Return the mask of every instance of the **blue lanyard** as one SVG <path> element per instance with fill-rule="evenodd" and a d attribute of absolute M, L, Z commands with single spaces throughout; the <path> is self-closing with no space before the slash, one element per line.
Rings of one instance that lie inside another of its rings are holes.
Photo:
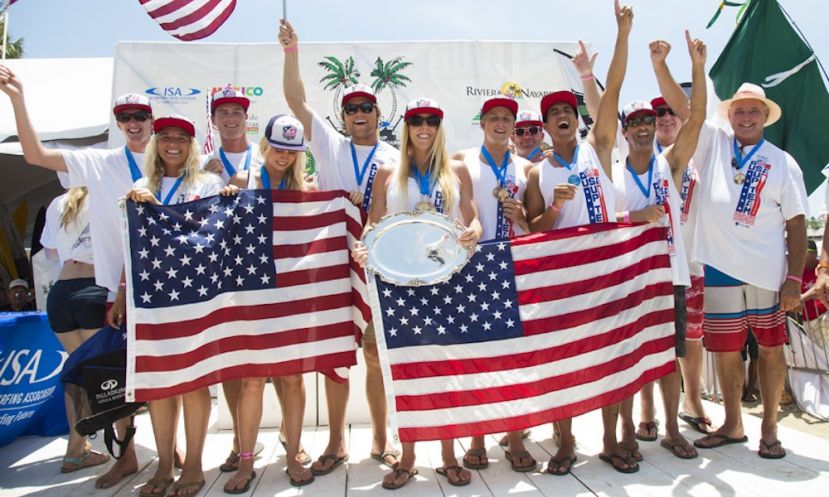
<path fill-rule="evenodd" d="M 263 186 L 263 189 L 270 190 L 271 186 L 270 177 L 265 165 L 263 164 L 261 169 L 260 176 L 261 181 Z M 277 189 L 280 190 L 285 190 L 287 187 L 287 178 L 283 177 L 280 182 Z"/>
<path fill-rule="evenodd" d="M 379 142 L 375 143 L 374 147 L 371 150 L 361 168 L 359 167 L 357 158 L 356 149 L 353 142 L 349 142 L 354 169 L 356 178 L 357 179 L 358 189 L 362 183 L 369 165 L 372 159 L 374 154 L 378 148 Z"/>
<path fill-rule="evenodd" d="M 410 167 L 412 171 L 414 176 L 418 183 L 421 195 L 431 197 L 431 191 L 433 186 L 431 182 L 431 166 L 427 171 L 425 175 L 421 174 L 417 166 L 412 162 Z"/>
<path fill-rule="evenodd" d="M 125 145 L 124 150 L 131 174 L 132 180 L 134 182 L 142 178 L 142 174 L 140 169 L 137 164 L 130 150 Z"/>
<path fill-rule="evenodd" d="M 644 187 L 640 180 L 638 175 L 630 165 L 628 160 L 626 163 L 626 168 L 631 174 L 635 182 L 642 193 L 646 199 L 649 199 L 652 185 L 653 172 L 653 168 L 655 160 L 655 155 L 652 155 L 649 164 L 648 169 L 648 173 L 647 188 Z"/>
<path fill-rule="evenodd" d="M 561 166 L 565 167 L 568 171 L 572 171 L 573 167 L 577 164 L 578 158 L 579 145 L 577 144 L 574 150 L 573 154 L 573 158 L 572 162 L 568 163 L 559 155 L 553 150 L 553 155 L 555 159 Z"/>
<path fill-rule="evenodd" d="M 739 170 L 743 168 L 750 160 L 751 158 L 764 143 L 765 139 L 761 139 L 750 151 L 745 157 L 741 157 L 740 148 L 738 146 L 736 138 L 733 138 L 733 149 L 736 161 L 736 169 Z"/>
<path fill-rule="evenodd" d="M 527 157 L 528 160 L 532 160 L 532 158 L 541 153 L 541 151 L 540 147 L 535 147 Z"/>
<path fill-rule="evenodd" d="M 228 172 L 228 176 L 233 177 L 236 173 L 235 169 L 226 156 L 222 147 L 220 147 L 219 152 L 220 158 L 225 168 Z M 252 145 L 248 145 L 246 152 L 245 160 L 244 165 L 242 169 L 244 171 L 248 171 L 250 166 L 251 156 L 251 151 Z"/>
<path fill-rule="evenodd" d="M 659 142 L 657 141 L 659 140 L 655 140 L 655 144 L 657 148 L 659 154 L 660 152 L 660 155 L 663 151 L 663 148 Z"/>
<path fill-rule="evenodd" d="M 184 178 L 182 174 L 176 181 L 170 191 L 167 195 L 163 202 L 163 205 L 169 205 L 171 200 L 174 196 L 182 183 Z M 160 188 L 155 197 L 160 201 L 161 200 L 160 195 Z"/>
<path fill-rule="evenodd" d="M 500 166 L 501 167 L 496 166 L 494 159 L 492 156 L 484 146 L 481 146 L 481 152 L 487 161 L 498 181 L 499 187 L 504 187 L 506 184 L 506 177 L 507 169 L 510 159 L 510 153 L 508 149 Z"/>

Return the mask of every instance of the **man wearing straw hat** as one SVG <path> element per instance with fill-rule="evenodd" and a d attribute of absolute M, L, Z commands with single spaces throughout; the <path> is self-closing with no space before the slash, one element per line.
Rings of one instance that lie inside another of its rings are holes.
<path fill-rule="evenodd" d="M 709 125 L 704 126 L 694 161 L 700 171 L 702 188 L 699 194 L 699 216 L 692 258 L 705 265 L 704 338 L 707 349 L 716 355 L 717 371 L 726 411 L 725 421 L 720 429 L 694 442 L 697 447 L 705 449 L 747 441 L 741 417 L 741 399 L 744 371 L 739 352 L 749 331 L 754 334 L 760 349 L 760 387 L 763 400 L 763 416 L 758 456 L 776 460 L 787 454 L 777 436 L 777 414 L 785 378 L 785 361 L 782 345 L 787 342 L 785 312 L 797 309 L 800 304 L 800 286 L 806 248 L 805 208 L 802 195 L 804 187 L 799 166 L 790 155 L 764 139 L 764 128 L 781 118 L 780 106 L 766 97 L 763 89 L 755 84 L 743 83 L 732 98 L 720 103 L 719 114 L 729 121 L 733 132 L 718 130 Z"/>

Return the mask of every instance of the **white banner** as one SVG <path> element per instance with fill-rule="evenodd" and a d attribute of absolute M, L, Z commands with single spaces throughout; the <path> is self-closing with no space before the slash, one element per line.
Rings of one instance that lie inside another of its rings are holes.
<path fill-rule="evenodd" d="M 408 100 L 424 96 L 437 99 L 444 109 L 449 152 L 481 144 L 482 136 L 479 126 L 479 110 L 485 98 L 504 93 L 515 95 L 521 108 L 539 112 L 540 99 L 552 90 L 573 89 L 562 67 L 562 58 L 554 53 L 555 48 L 572 55 L 577 48 L 577 43 L 451 41 L 447 42 L 342 43 L 304 43 L 300 45 L 301 71 L 309 103 L 322 118 L 341 128 L 339 113 L 342 84 L 349 79 L 375 86 L 382 115 L 380 138 L 397 146 L 400 138 L 402 113 Z M 207 103 L 210 95 L 227 84 L 241 88 L 252 102 L 249 112 L 248 132 L 251 141 L 257 142 L 272 114 L 290 113 L 282 91 L 283 52 L 279 44 L 121 43 L 116 47 L 114 63 L 113 97 L 129 92 L 144 93 L 150 98 L 156 116 L 179 112 L 196 121 L 199 142 L 203 144 L 207 131 Z M 110 133 L 109 143 L 112 147 L 124 144 L 122 133 Z M 113 118 L 110 129 L 116 129 Z"/>

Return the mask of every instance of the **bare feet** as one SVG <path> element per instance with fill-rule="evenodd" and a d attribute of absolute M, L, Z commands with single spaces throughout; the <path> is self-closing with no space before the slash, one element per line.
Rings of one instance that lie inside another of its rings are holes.
<path fill-rule="evenodd" d="M 96 480 L 95 485 L 96 488 L 109 488 L 115 485 L 123 478 L 128 475 L 138 472 L 138 464 L 134 449 L 131 445 L 127 452 L 120 459 L 116 460 L 108 471 Z"/>

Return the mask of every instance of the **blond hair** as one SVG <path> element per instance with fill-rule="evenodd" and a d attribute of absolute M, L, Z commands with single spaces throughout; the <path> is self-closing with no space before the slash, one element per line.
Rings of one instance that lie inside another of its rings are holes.
<path fill-rule="evenodd" d="M 291 190 L 305 191 L 309 188 L 304 178 L 306 159 L 306 155 L 304 151 L 296 151 L 298 152 L 294 155 L 295 159 L 282 178 L 286 180 L 286 189 Z M 259 145 L 259 152 L 263 162 L 260 169 L 266 167 L 267 158 L 270 151 L 275 148 L 268 142 L 267 138 L 263 136 L 260 140 Z"/>
<path fill-rule="evenodd" d="M 428 161 L 430 165 L 431 177 L 439 186 L 444 202 L 444 213 L 449 215 L 453 204 L 455 177 L 451 169 L 448 155 L 445 144 L 446 140 L 443 123 L 437 127 L 434 141 L 428 153 Z M 407 122 L 403 128 L 401 140 L 401 158 L 397 173 L 397 180 L 398 188 L 403 197 L 404 205 L 408 200 L 408 182 L 411 162 L 409 155 L 410 142 L 409 137 L 409 126 Z"/>
<path fill-rule="evenodd" d="M 147 187 L 151 192 L 158 193 L 160 190 L 162 178 L 166 175 L 163 161 L 158 153 L 157 139 L 158 135 L 154 134 L 146 148 L 144 161 L 142 169 L 143 174 L 147 181 Z M 201 175 L 206 174 L 201 171 L 201 164 L 200 147 L 197 141 L 194 137 L 190 137 L 190 143 L 187 158 L 183 168 L 179 172 L 179 176 L 185 177 L 181 187 L 185 191 L 190 188 L 193 184 Z"/>
<path fill-rule="evenodd" d="M 60 226 L 64 228 L 76 220 L 85 203 L 88 192 L 87 187 L 75 187 L 67 189 L 66 198 L 61 216 Z"/>

